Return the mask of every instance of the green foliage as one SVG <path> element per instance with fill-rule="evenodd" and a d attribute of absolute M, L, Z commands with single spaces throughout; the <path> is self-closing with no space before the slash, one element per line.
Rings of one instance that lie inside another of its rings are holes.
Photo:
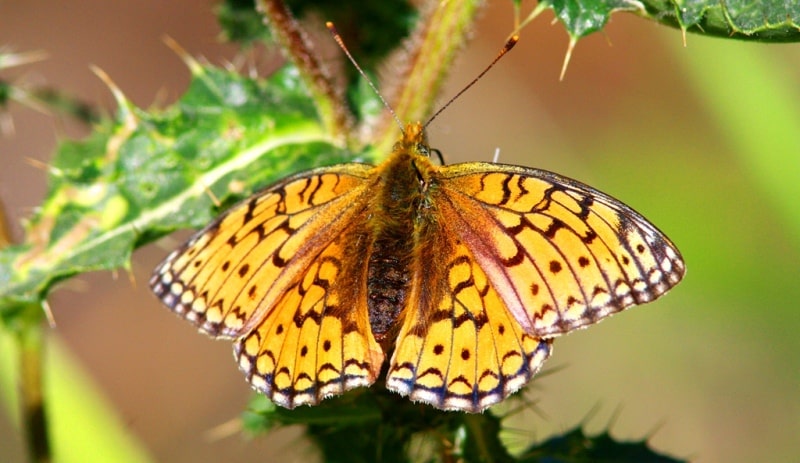
<path fill-rule="evenodd" d="M 644 0 L 645 11 L 643 15 L 680 29 L 711 36 L 768 42 L 797 42 L 800 38 L 800 3 L 794 1 L 772 0 L 753 1 L 749 0 L 717 1 L 705 0 Z"/>
<path fill-rule="evenodd" d="M 245 45 L 255 42 L 263 41 L 267 42 L 271 42 L 271 36 L 269 28 L 265 27 L 263 17 L 255 10 L 255 0 L 223 0 L 217 5 L 216 10 L 217 19 L 222 30 L 223 36 L 228 41 L 241 43 Z"/>
<path fill-rule="evenodd" d="M 519 463 L 538 463 L 542 462 L 553 463 L 627 462 L 650 463 L 675 463 L 684 461 L 660 454 L 649 448 L 645 440 L 633 442 L 621 442 L 613 438 L 607 430 L 595 436 L 587 436 L 581 428 L 575 428 L 532 447 L 523 453 L 524 457 L 519 459 Z"/>
<path fill-rule="evenodd" d="M 455 412 L 444 412 L 419 404 L 415 404 L 380 387 L 370 389 L 351 391 L 343 396 L 330 399 L 314 407 L 300 407 L 294 410 L 287 410 L 276 406 L 262 396 L 254 397 L 242 418 L 246 430 L 251 433 L 259 433 L 294 424 L 306 424 L 306 436 L 314 442 L 322 455 L 322 460 L 329 463 L 361 462 L 406 463 L 425 461 L 461 461 L 465 463 L 501 462 L 506 463 L 526 463 L 639 462 L 666 463 L 682 461 L 656 452 L 650 448 L 645 440 L 634 442 L 622 442 L 615 439 L 606 431 L 594 436 L 587 436 L 580 426 L 542 442 L 533 444 L 513 456 L 501 439 L 504 418 L 490 411 L 480 414 L 466 414 Z"/>
<path fill-rule="evenodd" d="M 625 10 L 634 12 L 637 8 L 637 4 L 628 0 L 545 0 L 541 4 L 552 8 L 561 22 L 565 27 L 571 37 L 580 38 L 602 29 L 609 19 L 613 12 Z"/>
<path fill-rule="evenodd" d="M 207 222 L 218 212 L 212 202 L 212 195 L 227 204 L 280 177 L 321 163 L 332 164 L 352 159 L 352 155 L 334 146 L 316 121 L 313 104 L 296 81 L 296 71 L 287 67 L 263 82 L 251 79 L 234 72 L 190 62 L 193 79 L 188 90 L 176 104 L 163 110 L 149 112 L 133 107 L 122 98 L 116 120 L 103 121 L 87 140 L 62 142 L 49 169 L 49 185 L 47 198 L 28 222 L 26 243 L 0 250 L 0 314 L 8 318 L 17 303 L 43 300 L 54 283 L 78 273 L 127 267 L 133 248 L 176 229 L 198 227 Z"/>
<path fill-rule="evenodd" d="M 644 0 L 640 2 L 632 0 L 542 0 L 538 8 L 552 8 L 559 20 L 573 39 L 578 39 L 602 29 L 608 21 L 612 13 L 619 11 L 630 11 L 645 17 L 682 30 L 705 35 L 768 42 L 800 42 L 800 3 L 791 1 L 775 0 L 754 1 L 748 0 L 721 1 L 717 0 Z M 521 0 L 513 0 L 518 7 L 522 4 Z"/>

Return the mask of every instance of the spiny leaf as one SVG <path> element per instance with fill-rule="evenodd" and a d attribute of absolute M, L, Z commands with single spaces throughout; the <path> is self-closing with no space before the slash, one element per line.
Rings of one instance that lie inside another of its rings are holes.
<path fill-rule="evenodd" d="M 647 12 L 645 16 L 663 23 L 688 31 L 707 35 L 747 40 L 770 42 L 800 42 L 800 2 L 779 0 L 728 0 L 724 1 L 698 0 L 643 0 Z"/>
<path fill-rule="evenodd" d="M 629 442 L 622 442 L 615 439 L 607 431 L 594 436 L 589 436 L 584 433 L 581 426 L 551 438 L 544 442 L 532 446 L 523 453 L 519 459 L 518 463 L 585 463 L 612 462 L 623 463 L 627 462 L 636 463 L 679 463 L 685 460 L 676 459 L 656 452 L 649 447 L 646 440 Z"/>
<path fill-rule="evenodd" d="M 552 8 L 570 36 L 575 40 L 602 29 L 608 21 L 611 14 L 617 11 L 632 11 L 642 16 L 683 30 L 707 35 L 768 42 L 793 42 L 800 41 L 800 2 L 779 0 L 641 0 L 543 0 L 540 6 Z"/>
<path fill-rule="evenodd" d="M 323 455 L 323 461 L 377 461 L 377 455 L 383 455 L 381 461 L 392 462 L 427 461 L 450 461 L 441 457 L 446 454 L 450 459 L 472 463 L 492 462 L 519 463 L 544 463 L 634 462 L 673 463 L 684 461 L 658 453 L 649 447 L 646 440 L 627 442 L 617 440 L 606 431 L 594 436 L 587 436 L 580 426 L 542 442 L 532 445 L 516 456 L 510 454 L 499 437 L 503 427 L 503 419 L 490 411 L 482 414 L 471 414 L 448 412 L 414 403 L 379 386 L 366 389 L 357 389 L 313 407 L 301 407 L 289 410 L 276 406 L 263 396 L 255 396 L 242 417 L 244 428 L 251 433 L 262 433 L 281 426 L 301 424 L 307 426 L 306 435 L 315 442 Z M 433 454 L 425 458 L 418 454 L 419 448 L 428 448 Z M 420 440 L 413 449 L 409 445 L 412 436 Z"/>
<path fill-rule="evenodd" d="M 682 30 L 712 36 L 769 42 L 800 42 L 800 2 L 779 0 L 585 0 L 543 0 L 535 10 L 534 17 L 542 8 L 552 8 L 573 42 L 605 27 L 612 13 L 619 11 L 631 11 L 639 15 Z M 512 0 L 517 9 L 522 6 L 520 0 Z"/>
<path fill-rule="evenodd" d="M 634 0 L 546 0 L 541 3 L 551 7 L 571 37 L 580 38 L 602 29 L 608 21 L 612 13 L 618 11 L 632 11 L 641 10 L 641 3 Z"/>
<path fill-rule="evenodd" d="M 281 426 L 300 424 L 307 426 L 306 436 L 316 443 L 326 462 L 369 462 L 404 463 L 420 461 L 448 461 L 434 456 L 447 454 L 467 463 L 514 461 L 500 441 L 498 432 L 501 427 L 501 419 L 491 413 L 473 414 L 446 412 L 421 404 L 417 404 L 380 386 L 350 391 L 341 396 L 329 399 L 314 407 L 301 407 L 291 410 L 276 406 L 263 396 L 255 396 L 242 417 L 244 428 L 251 433 L 262 433 Z"/>
<path fill-rule="evenodd" d="M 148 112 L 134 107 L 115 89 L 120 106 L 116 120 L 101 123 L 87 140 L 62 142 L 49 169 L 47 197 L 27 224 L 25 243 L 0 251 L 0 314 L 10 314 L 18 303 L 42 300 L 55 282 L 81 272 L 127 267 L 133 247 L 179 228 L 198 227 L 211 219 L 215 212 L 209 193 L 228 202 L 289 173 L 319 164 L 332 164 L 351 159 L 351 155 L 333 145 L 318 123 L 313 103 L 306 95 L 293 68 L 287 67 L 265 81 L 246 78 L 236 73 L 186 60 L 193 74 L 189 89 L 179 101 L 164 110 Z"/>

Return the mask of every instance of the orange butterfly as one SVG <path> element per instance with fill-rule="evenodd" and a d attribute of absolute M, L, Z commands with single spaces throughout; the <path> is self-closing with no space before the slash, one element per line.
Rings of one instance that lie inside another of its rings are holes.
<path fill-rule="evenodd" d="M 530 380 L 550 354 L 553 337 L 594 323 L 629 306 L 654 300 L 680 281 L 685 267 L 677 248 L 646 219 L 619 201 L 584 184 L 549 172 L 530 168 L 479 162 L 440 166 L 432 164 L 421 123 L 407 125 L 391 156 L 379 166 L 353 163 L 315 169 L 285 178 L 231 208 L 173 253 L 156 269 L 149 285 L 168 307 L 212 337 L 234 340 L 235 358 L 251 385 L 281 406 L 291 408 L 374 383 L 389 355 L 386 388 L 442 409 L 478 412 L 510 395 Z"/>

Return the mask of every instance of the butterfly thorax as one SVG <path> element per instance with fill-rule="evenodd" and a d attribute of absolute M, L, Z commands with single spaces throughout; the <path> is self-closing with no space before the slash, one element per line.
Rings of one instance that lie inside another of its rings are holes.
<path fill-rule="evenodd" d="M 375 195 L 370 203 L 372 242 L 367 269 L 367 280 L 369 319 L 373 334 L 379 343 L 388 344 L 392 342 L 400 325 L 398 318 L 402 316 L 402 310 L 405 305 L 413 270 L 416 245 L 420 227 L 424 221 L 424 210 L 427 203 L 428 186 L 436 168 L 427 158 L 428 150 L 420 124 L 409 124 L 389 159 L 379 167 Z"/>

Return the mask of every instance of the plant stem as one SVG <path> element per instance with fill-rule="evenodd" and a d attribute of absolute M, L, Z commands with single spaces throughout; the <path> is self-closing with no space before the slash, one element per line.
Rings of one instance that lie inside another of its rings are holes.
<path fill-rule="evenodd" d="M 343 141 L 348 141 L 351 127 L 351 122 L 340 94 L 336 92 L 328 71 L 314 53 L 308 39 L 285 4 L 279 0 L 256 0 L 256 9 L 264 15 L 264 20 L 286 56 L 298 69 L 303 80 L 311 94 L 326 130 L 336 138 Z"/>
<path fill-rule="evenodd" d="M 476 0 L 454 0 L 443 2 L 430 2 L 423 14 L 407 45 L 401 49 L 408 50 L 402 58 L 406 68 L 402 70 L 398 93 L 390 101 L 398 117 L 403 121 L 421 121 L 429 115 L 457 53 L 466 44 L 469 28 L 473 24 L 481 2 Z M 378 152 L 389 153 L 397 138 L 399 129 L 387 113 L 377 124 L 378 128 L 375 132 L 381 134 L 374 142 Z"/>
<path fill-rule="evenodd" d="M 16 334 L 19 371 L 19 383 L 20 399 L 22 406 L 21 416 L 22 426 L 25 432 L 29 458 L 30 462 L 44 463 L 52 460 L 48 423 L 46 418 L 44 398 L 42 386 L 42 373 L 43 341 L 41 329 L 42 307 L 38 304 L 30 302 L 19 308 L 25 314 L 32 314 L 32 316 L 19 316 L 20 323 L 16 328 Z M 12 240 L 8 229 L 5 211 L 0 203 L 0 249 L 10 245 Z"/>
<path fill-rule="evenodd" d="M 22 406 L 22 417 L 29 457 L 32 462 L 50 462 L 52 458 L 49 432 L 42 386 L 42 363 L 44 348 L 44 341 L 40 323 L 29 325 L 18 333 L 20 372 L 20 386 Z"/>

